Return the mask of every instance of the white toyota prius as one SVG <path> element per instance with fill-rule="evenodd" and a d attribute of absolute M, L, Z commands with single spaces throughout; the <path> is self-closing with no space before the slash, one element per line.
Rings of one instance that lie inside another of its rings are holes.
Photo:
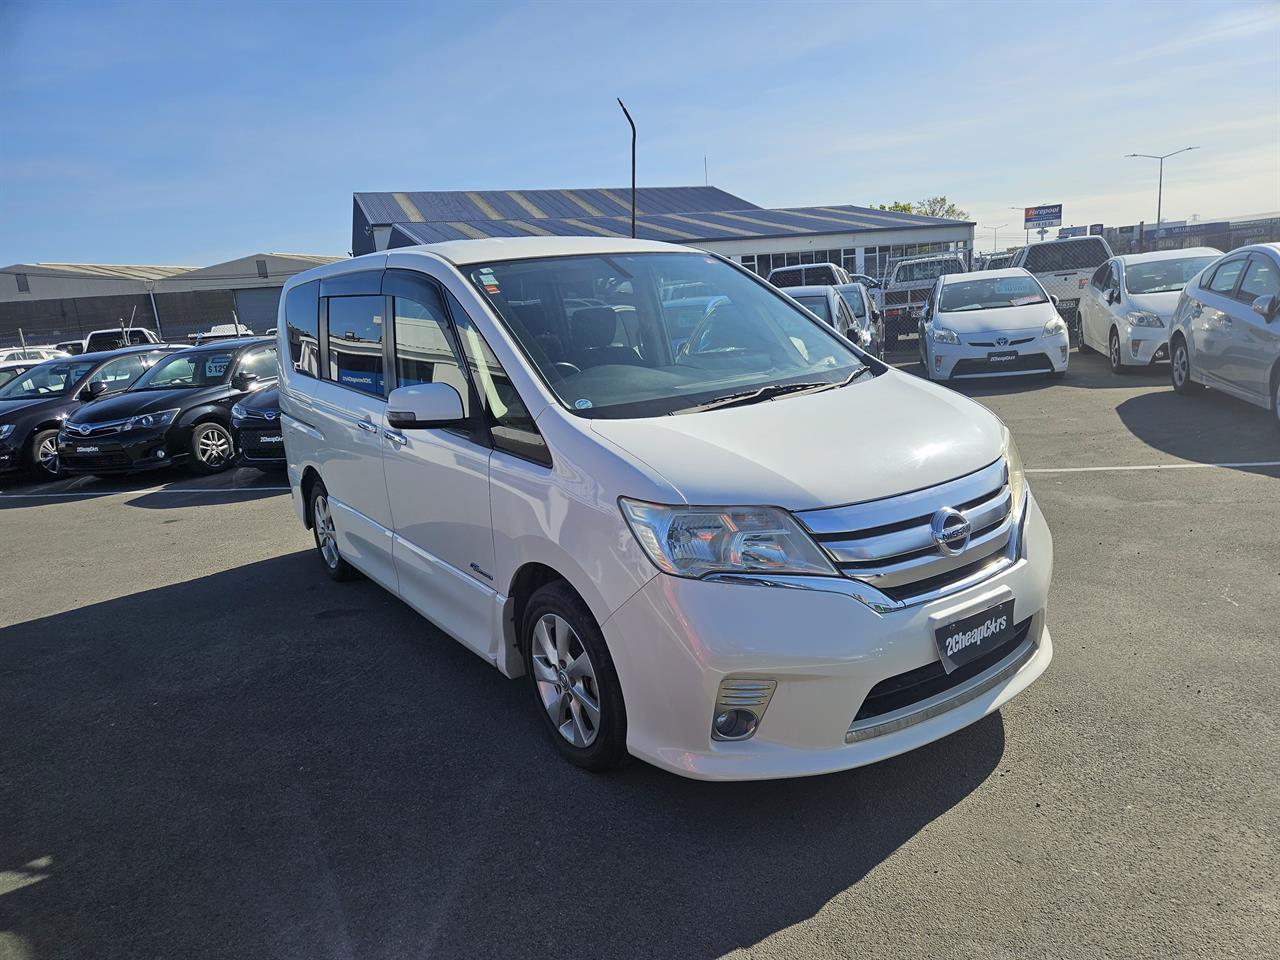
<path fill-rule="evenodd" d="M 1067 370 L 1070 349 L 1067 326 L 1058 313 L 1055 299 L 1048 295 L 1036 277 L 1022 268 L 964 273 L 939 277 L 919 326 L 920 359 L 930 380 L 1045 374 L 1059 376 Z"/>

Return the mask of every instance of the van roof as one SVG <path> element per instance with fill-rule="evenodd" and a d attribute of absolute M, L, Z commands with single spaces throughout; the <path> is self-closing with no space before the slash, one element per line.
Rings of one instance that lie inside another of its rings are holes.
<path fill-rule="evenodd" d="M 685 246 L 657 241 L 624 238 L 566 237 L 546 237 L 492 238 L 444 241 L 437 243 L 393 248 L 370 256 L 381 256 L 420 252 L 441 257 L 456 265 L 462 265 L 495 261 L 581 255 L 668 252 L 701 252 Z"/>

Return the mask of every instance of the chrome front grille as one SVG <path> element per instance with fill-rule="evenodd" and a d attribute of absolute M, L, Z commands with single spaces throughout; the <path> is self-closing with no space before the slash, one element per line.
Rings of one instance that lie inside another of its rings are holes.
<path fill-rule="evenodd" d="M 123 419 L 116 421 L 75 425 L 63 424 L 62 433 L 70 439 L 92 439 L 122 432 L 123 425 L 128 421 Z M 88 426 L 89 430 L 85 432 L 80 428 Z"/>
<path fill-rule="evenodd" d="M 1016 536 L 1017 510 L 1012 501 L 1005 461 L 1001 459 L 976 472 L 940 485 L 885 499 L 798 513 L 797 517 L 807 528 L 844 576 L 868 585 L 896 602 L 920 602 L 984 578 L 1013 561 L 1009 553 Z M 935 541 L 931 526 L 934 514 L 944 507 L 958 511 L 971 527 L 968 542 L 952 555 Z"/>
<path fill-rule="evenodd" d="M 968 345 L 983 347 L 996 347 L 1017 346 L 1031 342 L 1036 338 L 1033 336 L 1011 339 L 1007 339 L 1005 344 L 999 344 L 994 340 L 967 340 Z"/>

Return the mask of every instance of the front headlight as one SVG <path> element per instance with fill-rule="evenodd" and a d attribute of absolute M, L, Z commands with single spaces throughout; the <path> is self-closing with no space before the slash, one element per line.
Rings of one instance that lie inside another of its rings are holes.
<path fill-rule="evenodd" d="M 4 424 L 0 426 L 0 440 L 6 439 L 11 436 L 15 429 L 15 424 Z"/>
<path fill-rule="evenodd" d="M 749 506 L 717 508 L 661 505 L 620 498 L 622 512 L 641 547 L 658 568 L 672 575 L 695 578 L 712 573 L 838 574 L 816 543 L 789 513 L 774 507 Z"/>
<path fill-rule="evenodd" d="M 1003 431 L 1002 454 L 1006 462 L 1008 471 L 1008 478 L 1012 499 L 1012 509 L 1015 514 L 1021 508 L 1024 494 L 1026 490 L 1026 482 L 1024 466 L 1014 440 L 1006 426 Z"/>
<path fill-rule="evenodd" d="M 1161 317 L 1148 311 L 1134 311 L 1129 313 L 1125 316 L 1127 321 L 1131 326 L 1144 327 L 1155 327 L 1160 328 L 1164 327 L 1164 323 Z"/>
<path fill-rule="evenodd" d="M 1064 335 L 1067 335 L 1067 326 L 1060 316 L 1055 316 L 1046 323 L 1042 332 L 1042 337 L 1046 338 Z"/>
<path fill-rule="evenodd" d="M 246 410 L 242 403 L 238 402 L 231 407 L 231 416 L 237 419 L 245 419 L 247 415 Z"/>
<path fill-rule="evenodd" d="M 147 429 L 165 426 L 172 422 L 180 412 L 178 408 L 140 415 L 130 418 L 121 426 L 122 431 L 128 431 L 134 429 Z"/>
<path fill-rule="evenodd" d="M 956 331 L 943 327 L 935 325 L 932 328 L 931 336 L 934 342 L 946 344 L 959 345 L 960 341 Z"/>

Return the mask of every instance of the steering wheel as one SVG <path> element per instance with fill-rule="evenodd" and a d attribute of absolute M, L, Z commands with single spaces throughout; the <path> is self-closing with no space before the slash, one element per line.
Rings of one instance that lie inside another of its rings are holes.
<path fill-rule="evenodd" d="M 555 362 L 552 366 L 563 378 L 571 375 L 580 374 L 582 369 L 572 363 L 562 361 L 560 362 Z"/>

